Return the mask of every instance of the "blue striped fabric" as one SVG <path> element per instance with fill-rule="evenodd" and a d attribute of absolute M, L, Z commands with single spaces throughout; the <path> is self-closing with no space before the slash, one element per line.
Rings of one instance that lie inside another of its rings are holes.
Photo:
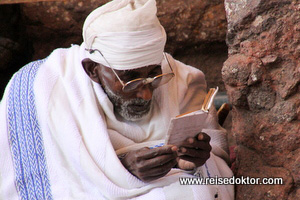
<path fill-rule="evenodd" d="M 160 143 L 160 144 L 154 146 L 148 147 L 151 149 L 164 146 L 164 143 Z"/>
<path fill-rule="evenodd" d="M 33 89 L 33 85 L 36 74 L 39 67 L 45 60 L 41 60 L 30 63 L 17 72 L 14 77 L 9 91 L 8 106 L 8 128 L 10 144 L 15 170 L 15 182 L 21 200 L 41 200 L 45 199 L 50 200 L 52 197 L 45 156 L 42 134 L 40 128 L 37 118 L 35 103 L 35 98 Z"/>

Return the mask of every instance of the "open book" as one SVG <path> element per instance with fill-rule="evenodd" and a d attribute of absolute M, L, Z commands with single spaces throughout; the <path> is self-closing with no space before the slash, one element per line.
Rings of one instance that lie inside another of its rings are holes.
<path fill-rule="evenodd" d="M 199 110 L 179 115 L 174 118 L 171 119 L 166 139 L 165 144 L 169 144 L 176 145 L 180 143 L 184 140 L 190 137 L 195 137 L 196 135 L 202 131 L 204 125 L 203 123 L 207 117 L 208 116 L 208 112 L 211 107 L 213 103 L 214 98 L 216 95 L 218 91 L 218 87 L 216 88 L 211 88 L 207 94 L 202 105 L 202 108 Z"/>

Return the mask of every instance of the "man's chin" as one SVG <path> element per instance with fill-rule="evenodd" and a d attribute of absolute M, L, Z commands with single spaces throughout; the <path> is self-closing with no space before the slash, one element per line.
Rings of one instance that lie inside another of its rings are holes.
<path fill-rule="evenodd" d="M 127 121 L 139 121 L 143 119 L 147 116 L 150 111 L 151 106 L 151 102 L 150 102 L 145 105 L 129 105 L 120 112 L 119 115 Z"/>
<path fill-rule="evenodd" d="M 127 105 L 127 108 L 126 108 L 131 115 L 136 115 L 134 114 L 141 115 L 146 114 L 150 111 L 151 101 L 149 101 L 149 102 L 141 104 L 133 104 Z"/>

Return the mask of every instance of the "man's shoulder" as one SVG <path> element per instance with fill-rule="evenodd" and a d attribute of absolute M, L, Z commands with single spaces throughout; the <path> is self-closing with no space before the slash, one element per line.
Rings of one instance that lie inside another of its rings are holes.
<path fill-rule="evenodd" d="M 190 65 L 184 63 L 178 60 L 174 59 L 174 65 L 175 71 L 174 69 L 176 76 L 177 76 L 183 79 L 195 79 L 199 81 L 201 80 L 205 81 L 205 74 L 199 69 Z"/>
<path fill-rule="evenodd" d="M 52 51 L 47 58 L 55 56 L 56 57 L 58 57 L 63 58 L 67 56 L 69 52 L 70 53 L 72 52 L 76 49 L 77 50 L 81 47 L 78 45 L 72 44 L 70 47 L 66 48 L 57 48 Z"/>
<path fill-rule="evenodd" d="M 175 68 L 176 71 L 181 72 L 178 74 L 183 75 L 194 74 L 199 76 L 203 76 L 203 78 L 205 77 L 203 72 L 199 69 L 195 67 L 185 63 L 171 56 L 169 57 L 171 58 L 173 62 L 173 66 L 171 67 Z"/>

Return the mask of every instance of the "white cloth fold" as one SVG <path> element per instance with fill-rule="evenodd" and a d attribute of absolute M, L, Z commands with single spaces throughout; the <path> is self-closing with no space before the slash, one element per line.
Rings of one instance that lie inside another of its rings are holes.
<path fill-rule="evenodd" d="M 166 34 L 164 29 L 161 25 L 156 15 L 157 10 L 155 0 L 114 0 L 95 10 L 88 16 L 84 24 L 83 31 L 83 38 L 87 49 L 93 50 L 97 49 L 98 51 L 91 51 L 86 54 L 90 59 L 105 66 L 109 67 L 108 64 L 99 52 L 100 50 L 113 69 L 122 70 L 134 69 L 149 65 L 160 64 L 163 59 L 163 53 L 166 40 Z"/>
<path fill-rule="evenodd" d="M 172 199 L 182 197 L 182 199 L 214 199 L 216 187 L 211 185 L 180 185 L 178 177 L 194 177 L 187 172 L 177 169 L 173 169 L 164 177 L 149 183 L 145 183 L 136 178 L 125 169 L 117 157 L 116 150 L 126 147 L 130 142 L 131 145 L 140 144 L 116 129 L 114 134 L 119 135 L 118 147 L 111 141 L 112 137 L 106 119 L 102 104 L 107 98 L 103 91 L 94 88 L 90 79 L 85 73 L 81 65 L 81 61 L 84 57 L 84 46 L 75 45 L 68 49 L 56 49 L 41 66 L 36 77 L 34 88 L 38 120 L 41 128 L 43 139 L 48 171 L 53 199 Z M 187 66 L 169 57 L 177 77 L 168 84 L 161 87 L 162 94 L 158 101 L 163 105 L 161 112 L 165 113 L 165 117 L 175 116 L 179 112 L 188 111 L 188 106 L 179 105 L 183 102 L 193 102 L 187 90 L 188 85 L 198 82 L 200 91 L 206 87 L 202 72 Z M 6 162 L 11 156 L 0 156 L 0 199 L 15 199 L 18 195 L 12 185 L 8 188 L 5 183 L 12 183 L 14 179 L 13 173 L 14 169 L 12 162 Z M 206 164 L 208 169 L 203 166 L 203 170 L 209 170 L 210 176 L 233 176 L 231 171 L 223 160 L 213 154 Z M 0 108 L 0 117 L 2 126 L 0 128 L 1 155 L 10 155 L 11 151 L 8 147 L 6 109 L 5 101 Z M 217 189 L 222 199 L 233 199 L 233 186 L 220 185 Z M 5 95 L 4 101 L 8 99 Z M 214 137 L 225 137 L 223 135 Z M 178 110 L 176 106 L 182 108 Z M 189 78 L 185 79 L 186 74 Z"/>
<path fill-rule="evenodd" d="M 126 70 L 139 68 L 145 66 L 153 65 L 162 63 L 163 57 L 163 52 L 166 40 L 166 36 L 162 26 L 143 31 L 115 33 L 105 33 L 99 34 L 95 36 L 93 44 L 89 48 L 87 45 L 86 49 L 94 50 L 95 49 L 100 50 L 103 56 L 97 51 L 93 51 L 93 53 L 87 53 L 88 57 L 95 62 L 100 63 L 105 66 L 109 67 L 108 64 L 109 62 L 112 68 L 119 70 Z M 105 58 L 104 60 L 103 55 Z"/>

